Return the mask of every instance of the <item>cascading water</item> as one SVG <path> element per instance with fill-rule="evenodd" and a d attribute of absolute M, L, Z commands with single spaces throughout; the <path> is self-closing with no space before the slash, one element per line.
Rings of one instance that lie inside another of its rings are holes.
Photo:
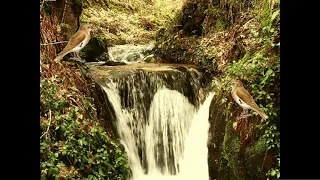
<path fill-rule="evenodd" d="M 102 66 L 91 64 L 91 69 L 95 79 L 103 93 L 101 102 L 105 107 L 105 111 L 101 112 L 105 118 L 110 120 L 115 126 L 121 142 L 125 148 L 129 160 L 129 164 L 132 174 L 131 180 L 186 180 L 190 179 L 209 180 L 207 153 L 207 145 L 209 125 L 209 107 L 213 95 L 208 96 L 203 105 L 199 105 L 199 99 L 198 99 L 200 87 L 206 86 L 205 78 L 193 67 L 185 65 L 142 63 L 146 56 L 151 55 L 153 44 L 149 45 L 117 45 L 108 49 L 109 56 L 111 61 L 122 62 L 128 65 L 116 66 Z"/>
<path fill-rule="evenodd" d="M 136 45 L 130 44 L 118 45 L 110 47 L 108 47 L 108 53 L 109 59 L 110 61 L 119 62 L 123 62 L 127 64 L 131 64 L 143 62 L 145 58 L 149 55 L 151 55 L 153 47 L 154 47 L 154 43 L 150 42 L 152 43 L 150 43 L 146 45 Z"/>
<path fill-rule="evenodd" d="M 209 124 L 208 120 L 210 103 L 214 95 L 210 94 L 198 111 L 194 105 L 190 104 L 188 99 L 182 94 L 177 91 L 168 89 L 164 86 L 159 86 L 152 100 L 148 111 L 144 104 L 139 102 L 144 101 L 144 94 L 139 93 L 134 87 L 130 90 L 135 92 L 132 108 L 126 108 L 122 106 L 119 88 L 117 83 L 113 82 L 109 82 L 104 86 L 102 86 L 108 97 L 109 101 L 113 107 L 117 120 L 117 130 L 127 153 L 129 161 L 129 165 L 132 171 L 132 180 L 183 180 L 192 179 L 209 180 L 207 157 L 207 143 Z M 148 112 L 146 118 L 142 114 Z"/>

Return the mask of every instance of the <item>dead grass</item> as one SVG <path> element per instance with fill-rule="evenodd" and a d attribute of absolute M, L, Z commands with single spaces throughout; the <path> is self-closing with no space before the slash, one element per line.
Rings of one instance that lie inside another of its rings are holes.
<path fill-rule="evenodd" d="M 181 9 L 185 1 L 186 0 L 152 0 L 154 1 L 146 0 L 121 0 L 123 1 L 110 0 L 108 3 L 108 9 L 100 4 L 96 4 L 92 3 L 84 8 L 81 18 L 82 21 L 92 24 L 93 32 L 98 36 L 102 34 L 108 41 L 110 45 L 132 43 L 143 44 L 154 40 L 156 31 L 160 28 L 164 27 L 173 20 L 175 16 Z"/>
<path fill-rule="evenodd" d="M 262 46 L 262 41 L 252 41 L 253 37 L 256 33 L 256 37 L 260 31 L 260 24 L 254 13 L 241 13 L 237 18 L 235 25 L 230 29 L 219 32 L 211 33 L 206 34 L 202 39 L 201 37 L 200 46 L 204 54 L 213 55 L 216 57 L 216 62 L 218 66 L 218 71 L 224 72 L 227 64 L 231 61 L 237 58 L 236 50 L 243 52 L 246 52 L 254 50 Z"/>

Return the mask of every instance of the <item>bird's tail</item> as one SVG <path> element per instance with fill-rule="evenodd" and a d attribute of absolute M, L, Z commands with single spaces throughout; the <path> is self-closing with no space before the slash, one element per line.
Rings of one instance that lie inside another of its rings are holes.
<path fill-rule="evenodd" d="M 259 109 L 255 111 L 263 118 L 266 119 L 268 118 L 268 115 L 265 114 L 262 110 Z"/>
<path fill-rule="evenodd" d="M 62 53 L 58 54 L 56 58 L 54 60 L 55 62 L 59 62 L 65 55 L 65 53 Z"/>
<path fill-rule="evenodd" d="M 65 51 L 65 49 L 61 51 L 54 60 L 55 62 L 59 62 L 63 57 L 71 52 L 72 51 Z"/>

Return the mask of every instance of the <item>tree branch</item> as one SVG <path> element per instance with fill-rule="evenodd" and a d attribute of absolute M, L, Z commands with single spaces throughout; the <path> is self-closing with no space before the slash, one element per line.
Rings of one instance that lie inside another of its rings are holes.
<path fill-rule="evenodd" d="M 39 44 L 45 46 L 46 45 L 50 45 L 63 43 L 67 43 L 69 41 L 61 41 L 57 42 L 53 42 L 51 43 Z"/>

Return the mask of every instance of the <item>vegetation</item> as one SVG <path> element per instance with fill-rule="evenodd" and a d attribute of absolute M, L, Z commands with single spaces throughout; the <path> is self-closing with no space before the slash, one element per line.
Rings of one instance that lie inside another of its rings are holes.
<path fill-rule="evenodd" d="M 72 0 L 76 12 L 83 10 L 79 20 L 92 24 L 93 29 L 93 44 L 82 51 L 81 56 L 85 58 L 95 57 L 101 53 L 106 46 L 129 43 L 146 43 L 156 39 L 156 56 L 163 62 L 193 63 L 201 66 L 203 70 L 215 77 L 212 83 L 212 88 L 219 96 L 228 114 L 222 150 L 223 164 L 230 169 L 231 177 L 238 178 L 240 168 L 237 163 L 237 154 L 238 148 L 243 139 L 231 127 L 236 113 L 232 106 L 234 102 L 225 96 L 230 90 L 226 84 L 233 78 L 239 78 L 244 84 L 262 110 L 270 117 L 266 120 L 250 122 L 255 130 L 252 134 L 253 140 L 246 146 L 245 153 L 246 157 L 252 154 L 266 155 L 272 154 L 275 162 L 265 175 L 271 178 L 280 178 L 280 134 L 280 31 L 279 0 L 270 1 L 264 0 L 243 0 L 239 1 L 229 0 L 208 2 L 200 0 L 192 1 L 166 0 L 135 0 L 131 1 L 107 0 L 96 1 L 90 0 Z M 41 91 L 40 108 L 40 173 L 42 179 L 127 179 L 129 170 L 125 152 L 114 139 L 111 132 L 98 120 L 93 103 L 92 92 L 93 83 L 87 69 L 77 63 L 65 63 L 59 64 L 52 61 L 56 54 L 64 46 L 60 44 L 53 46 L 42 46 L 40 53 L 40 87 Z M 41 25 L 40 42 L 45 43 L 64 40 L 59 31 L 70 25 L 58 21 L 63 15 L 63 9 L 57 12 L 44 3 L 41 7 L 43 21 Z"/>
<path fill-rule="evenodd" d="M 148 43 L 153 40 L 156 32 L 159 28 L 164 27 L 175 17 L 176 12 L 180 11 L 185 0 L 120 0 L 103 0 L 98 3 L 92 0 L 84 5 L 83 12 L 81 16 L 81 21 L 90 23 L 94 25 L 94 34 L 104 36 L 108 41 L 109 45 L 132 43 L 143 44 Z"/>
<path fill-rule="evenodd" d="M 129 172 L 127 158 L 124 149 L 115 141 L 112 130 L 103 125 L 105 124 L 97 118 L 93 97 L 94 89 L 94 83 L 86 67 L 75 62 L 67 62 L 57 63 L 53 61 L 57 51 L 65 46 L 61 44 L 50 44 L 51 42 L 62 41 L 63 38 L 58 31 L 61 18 L 55 9 L 42 8 L 40 25 L 41 29 L 40 36 L 40 42 L 43 43 L 40 48 L 40 175 L 41 179 L 118 179 L 127 180 Z M 43 7 L 54 7 L 52 6 L 47 6 L 45 2 Z"/>
<path fill-rule="evenodd" d="M 279 28 L 280 24 L 279 11 L 279 4 L 274 4 L 271 10 L 269 4 L 264 4 L 264 7 L 258 12 L 261 29 L 261 32 L 252 31 L 252 36 L 251 41 L 263 42 L 260 47 L 256 47 L 256 51 L 247 51 L 241 59 L 232 61 L 227 65 L 225 74 L 218 78 L 221 84 L 217 87 L 226 88 L 225 84 L 232 78 L 238 78 L 242 80 L 244 84 L 249 86 L 247 88 L 258 104 L 265 113 L 269 115 L 268 120 L 263 120 L 261 124 L 257 125 L 257 128 L 261 131 L 263 131 L 262 135 L 256 144 L 256 148 L 261 144 L 266 143 L 266 147 L 265 151 L 271 151 L 275 153 L 276 162 L 274 166 L 267 174 L 269 176 L 279 178 L 280 176 L 280 137 L 279 128 L 280 116 L 279 118 L 280 110 L 280 62 L 279 45 L 280 47 L 279 36 L 280 32 Z M 256 151 L 261 153 L 261 149 L 255 149 Z M 253 114 L 257 114 L 254 111 Z"/>
<path fill-rule="evenodd" d="M 71 179 L 77 178 L 86 179 L 126 179 L 128 172 L 128 166 L 126 156 L 117 144 L 111 140 L 105 129 L 102 127 L 100 122 L 94 119 L 95 112 L 92 104 L 92 100 L 82 97 L 77 94 L 77 89 L 73 88 L 64 89 L 58 86 L 60 84 L 47 79 L 42 79 L 40 85 L 41 90 L 40 123 L 40 161 L 41 179 L 52 179 L 56 178 Z"/>

